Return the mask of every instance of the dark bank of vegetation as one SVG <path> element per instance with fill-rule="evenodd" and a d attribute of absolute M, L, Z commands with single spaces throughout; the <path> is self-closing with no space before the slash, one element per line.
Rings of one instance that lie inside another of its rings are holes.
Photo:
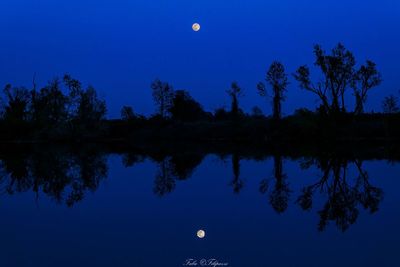
<path fill-rule="evenodd" d="M 20 141 L 38 142 L 43 141 L 85 141 L 128 142 L 142 144 L 167 143 L 168 141 L 241 142 L 267 143 L 280 141 L 297 143 L 301 141 L 305 143 L 359 141 L 378 142 L 399 141 L 400 133 L 400 116 L 397 97 L 393 95 L 384 98 L 382 103 L 383 113 L 365 113 L 364 109 L 369 92 L 381 84 L 382 80 L 374 62 L 368 61 L 361 66 L 357 65 L 353 54 L 339 43 L 329 54 L 318 45 L 314 47 L 315 67 L 321 73 L 319 78 L 306 66 L 299 67 L 293 75 L 300 88 L 313 94 L 319 99 L 320 105 L 314 110 L 300 109 L 290 116 L 283 117 L 281 111 L 290 77 L 281 62 L 273 62 L 266 74 L 265 82 L 260 82 L 256 87 L 259 94 L 272 104 L 272 116 L 265 116 L 259 107 L 254 107 L 251 114 L 244 113 L 239 104 L 244 90 L 234 81 L 227 93 L 231 101 L 230 109 L 221 108 L 209 113 L 185 90 L 174 90 L 170 84 L 156 80 L 150 85 L 158 112 L 149 118 L 135 113 L 132 107 L 126 106 L 121 109 L 121 119 L 106 120 L 106 104 L 97 94 L 93 87 L 84 88 L 80 82 L 67 74 L 61 79 L 55 79 L 38 91 L 34 80 L 32 88 L 5 86 L 0 125 L 0 138 L 3 142 Z"/>

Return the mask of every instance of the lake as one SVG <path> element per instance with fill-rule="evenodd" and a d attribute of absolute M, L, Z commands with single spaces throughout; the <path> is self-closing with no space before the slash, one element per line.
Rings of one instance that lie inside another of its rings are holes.
<path fill-rule="evenodd" d="M 259 157 L 244 156 L 239 153 L 207 154 L 145 155 L 141 153 L 99 153 L 94 150 L 73 152 L 39 150 L 33 153 L 24 151 L 1 153 L 0 178 L 1 194 L 0 203 L 1 221 L 0 266 L 163 266 L 400 266 L 398 248 L 400 241 L 400 165 L 396 160 L 347 157 L 337 155 L 290 157 L 276 153 Z M 205 238 L 197 238 L 197 230 L 204 230 Z"/>

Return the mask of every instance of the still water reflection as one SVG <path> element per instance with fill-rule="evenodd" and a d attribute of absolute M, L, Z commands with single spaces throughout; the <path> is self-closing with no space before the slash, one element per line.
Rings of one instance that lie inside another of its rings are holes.
<path fill-rule="evenodd" d="M 277 153 L 261 156 L 244 156 L 239 153 L 227 154 L 178 153 L 173 155 L 128 153 L 112 154 L 89 148 L 75 151 L 64 149 L 41 149 L 33 151 L 15 151 L 0 154 L 1 218 L 0 266 L 183 266 L 189 262 L 197 262 L 199 267 L 202 259 L 215 259 L 214 263 L 236 266 L 399 266 L 398 247 L 400 240 L 400 196 L 399 165 L 394 161 L 351 157 L 334 154 L 291 158 Z M 202 228 L 208 234 L 200 240 L 195 233 Z"/>

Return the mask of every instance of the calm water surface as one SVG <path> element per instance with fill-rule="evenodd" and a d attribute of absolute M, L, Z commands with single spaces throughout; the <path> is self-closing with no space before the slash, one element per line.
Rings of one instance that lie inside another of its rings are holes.
<path fill-rule="evenodd" d="M 238 155 L 172 158 L 168 157 L 156 160 L 140 156 L 111 154 L 107 155 L 66 158 L 52 156 L 46 161 L 32 157 L 3 159 L 1 167 L 0 230 L 0 266 L 183 266 L 189 258 L 200 263 L 201 259 L 214 259 L 229 266 L 400 266 L 399 246 L 400 242 L 400 165 L 384 160 L 345 160 L 336 158 L 320 159 L 289 159 L 278 155 L 256 160 L 242 158 Z M 200 240 L 195 233 L 200 229 L 205 229 L 206 237 Z"/>

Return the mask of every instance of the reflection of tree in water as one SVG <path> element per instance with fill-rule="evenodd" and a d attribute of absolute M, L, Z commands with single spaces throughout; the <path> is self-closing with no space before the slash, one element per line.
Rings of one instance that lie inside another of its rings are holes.
<path fill-rule="evenodd" d="M 377 212 L 379 204 L 383 197 L 383 192 L 380 188 L 375 187 L 370 184 L 367 172 L 362 169 L 362 161 L 358 160 L 348 160 L 340 158 L 325 159 L 313 160 L 302 164 L 302 168 L 307 168 L 314 164 L 322 170 L 322 177 L 318 182 L 303 189 L 302 195 L 298 198 L 297 203 L 301 206 L 303 210 L 312 210 L 314 192 L 319 191 L 327 195 L 327 200 L 322 209 L 318 212 L 320 216 L 319 230 L 324 230 L 328 223 L 332 221 L 336 223 L 337 227 L 343 231 L 347 230 L 350 225 L 354 224 L 358 217 L 359 211 L 359 204 L 372 213 Z M 348 174 L 348 168 L 351 163 L 359 173 L 355 179 L 349 179 Z"/>
<path fill-rule="evenodd" d="M 100 184 L 101 180 L 107 177 L 108 169 L 106 156 L 100 155 L 93 151 L 87 151 L 89 152 L 80 153 L 75 157 L 73 159 L 73 166 L 71 169 L 73 176 L 72 189 L 70 195 L 68 196 L 67 203 L 70 207 L 74 203 L 82 200 L 86 190 L 87 191 L 95 192 L 97 189 Z"/>
<path fill-rule="evenodd" d="M 275 183 L 273 188 L 269 195 L 269 201 L 274 210 L 279 214 L 285 212 L 288 207 L 288 203 L 290 195 L 290 190 L 289 185 L 286 181 L 287 177 L 283 170 L 283 158 L 279 155 L 275 155 L 274 158 L 274 171 L 273 169 Z M 269 182 L 266 178 L 260 182 L 260 189 L 259 189 L 262 194 L 267 194 L 269 187 Z"/>
<path fill-rule="evenodd" d="M 204 156 L 201 154 L 179 154 L 172 156 L 170 159 L 170 163 L 173 170 L 173 173 L 176 178 L 180 180 L 185 180 L 192 176 L 193 173 L 197 166 L 200 165 L 203 160 Z"/>
<path fill-rule="evenodd" d="M 157 173 L 155 179 L 154 193 L 159 196 L 163 196 L 173 191 L 176 185 L 171 163 L 170 162 L 170 158 L 165 158 L 158 164 L 158 168 Z"/>
<path fill-rule="evenodd" d="M 133 153 L 126 153 L 122 155 L 122 162 L 124 167 L 126 168 L 134 166 L 137 163 L 143 162 L 145 158 L 144 156 L 139 154 Z"/>
<path fill-rule="evenodd" d="M 16 192 L 23 192 L 27 191 L 32 187 L 33 183 L 32 179 L 28 179 L 29 175 L 28 162 L 28 155 L 24 154 L 18 155 L 20 154 L 10 154 L 7 160 L 2 159 L 1 164 L 1 170 L 2 174 L 1 175 L 0 182 L 2 185 L 5 184 L 4 191 L 10 195 Z"/>
<path fill-rule="evenodd" d="M 176 180 L 185 180 L 189 178 L 192 174 L 197 166 L 201 163 L 203 159 L 203 155 L 195 154 L 188 154 L 184 153 L 182 154 L 178 154 L 171 156 L 165 157 L 159 160 L 158 161 L 158 168 L 155 179 L 155 184 L 153 190 L 155 194 L 159 196 L 163 196 L 167 194 L 172 192 L 175 188 L 176 184 Z"/>
<path fill-rule="evenodd" d="M 242 179 L 240 179 L 240 156 L 236 153 L 235 152 L 232 156 L 232 165 L 233 175 L 233 179 L 230 185 L 234 188 L 233 189 L 234 193 L 239 194 L 244 185 L 244 183 Z"/>
<path fill-rule="evenodd" d="M 42 148 L 31 153 L 17 153 L 3 154 L 1 157 L 3 175 L 0 182 L 3 185 L 5 193 L 10 194 L 24 192 L 31 190 L 38 196 L 42 192 L 59 203 L 65 202 L 69 206 L 83 199 L 84 195 L 86 191 L 94 191 L 98 188 L 100 181 L 107 176 L 107 166 L 106 157 L 101 153 L 95 150 L 87 149 L 81 149 L 79 153 L 73 153 L 60 149 L 50 149 Z"/>

